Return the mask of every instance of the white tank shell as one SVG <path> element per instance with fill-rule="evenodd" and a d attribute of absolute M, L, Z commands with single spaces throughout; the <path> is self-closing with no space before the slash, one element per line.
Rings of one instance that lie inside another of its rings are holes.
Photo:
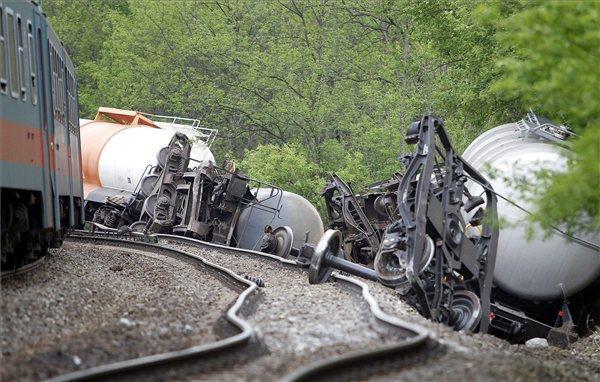
<path fill-rule="evenodd" d="M 299 249 L 305 243 L 305 233 L 309 231 L 308 241 L 316 244 L 324 233 L 323 222 L 316 208 L 306 199 L 292 192 L 283 191 L 280 202 L 281 208 L 278 216 L 274 216 L 271 211 L 262 210 L 258 207 L 253 208 L 247 207 L 242 211 L 235 229 L 235 236 L 238 241 L 238 247 L 248 249 L 259 250 L 262 236 L 266 225 L 271 225 L 274 229 L 281 226 L 290 226 L 294 235 L 293 247 Z M 253 194 L 256 193 L 257 200 L 262 201 L 264 205 L 277 208 L 278 196 L 271 197 L 271 188 L 252 189 Z"/>
<path fill-rule="evenodd" d="M 108 140 L 101 151 L 98 163 L 98 169 L 101 186 L 128 191 L 133 191 L 147 169 L 148 164 L 154 167 L 157 163 L 157 155 L 161 148 L 167 147 L 176 130 L 172 129 L 166 129 L 132 126 L 119 131 Z M 214 163 L 214 156 L 204 142 L 196 140 L 190 131 L 182 131 L 193 140 L 193 144 L 190 157 L 196 161 L 210 161 Z M 194 167 L 197 162 L 191 161 L 189 167 Z M 94 121 L 87 121 L 93 124 Z"/>
<path fill-rule="evenodd" d="M 547 238 L 539 228 L 534 227 L 534 236 L 527 238 L 527 213 L 498 197 L 498 214 L 501 222 L 494 278 L 496 284 L 505 291 L 515 296 L 529 300 L 553 300 L 572 295 L 588 286 L 600 276 L 600 254 L 592 249 L 569 241 L 559 233 L 553 233 Z M 515 189 L 515 182 L 529 180 L 540 168 L 560 171 L 565 169 L 568 150 L 536 136 L 519 131 L 517 123 L 512 123 L 496 127 L 479 136 L 464 152 L 463 158 L 485 176 L 491 183 L 495 191 L 529 210 L 531 206 L 523 197 L 522 192 Z M 470 181 L 468 186 L 472 194 L 478 194 L 484 190 Z M 590 235 L 585 239 L 598 244 L 598 235 Z"/>

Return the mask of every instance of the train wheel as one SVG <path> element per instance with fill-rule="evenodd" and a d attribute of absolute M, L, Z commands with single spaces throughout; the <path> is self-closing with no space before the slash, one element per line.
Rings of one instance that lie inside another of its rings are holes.
<path fill-rule="evenodd" d="M 46 249 L 47 247 L 54 248 L 59 248 L 62 244 L 64 240 L 64 235 L 58 232 L 54 232 L 48 245 L 46 245 Z"/>
<path fill-rule="evenodd" d="M 481 318 L 481 305 L 478 297 L 475 293 L 468 291 L 463 290 L 455 292 L 451 307 L 452 313 L 451 319 L 449 324 L 456 330 L 461 330 L 474 331 L 477 327 Z"/>
<path fill-rule="evenodd" d="M 1 240 L 1 267 L 3 271 L 15 270 L 30 263 L 39 259 L 47 254 L 48 244 L 47 246 L 46 237 L 41 228 L 41 207 L 38 202 L 40 200 L 35 193 L 30 193 L 26 191 L 19 191 L 2 189 L 2 204 L 0 216 Z"/>

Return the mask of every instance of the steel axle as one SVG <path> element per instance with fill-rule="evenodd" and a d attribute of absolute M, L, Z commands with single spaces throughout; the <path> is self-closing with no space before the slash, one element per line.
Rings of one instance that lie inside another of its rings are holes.
<path fill-rule="evenodd" d="M 310 262 L 309 271 L 309 283 L 316 284 L 327 282 L 334 268 L 335 269 L 346 272 L 356 276 L 376 281 L 378 281 L 377 274 L 374 270 L 349 261 L 342 258 L 343 254 L 341 247 L 341 232 L 337 230 L 328 230 L 318 243 Z"/>

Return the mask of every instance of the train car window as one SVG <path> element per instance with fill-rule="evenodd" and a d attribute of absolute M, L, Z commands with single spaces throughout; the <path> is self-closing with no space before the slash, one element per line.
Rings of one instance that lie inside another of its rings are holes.
<path fill-rule="evenodd" d="M 52 47 L 50 44 L 48 48 L 49 52 L 49 56 L 50 74 L 51 75 L 50 82 L 50 88 L 52 100 L 52 108 L 53 114 L 55 109 L 54 104 L 54 97 L 53 93 L 54 83 L 54 67 L 53 62 L 54 60 Z"/>
<path fill-rule="evenodd" d="M 74 133 L 72 125 L 73 113 L 72 107 L 73 109 L 72 100 L 72 78 L 70 73 L 68 69 L 67 68 L 66 75 L 66 87 L 67 109 L 67 122 L 69 129 L 72 133 Z"/>
<path fill-rule="evenodd" d="M 66 74 L 65 78 L 66 84 L 66 117 L 65 115 L 66 122 L 68 126 L 70 125 L 71 113 L 71 109 L 72 105 L 71 104 L 70 83 L 71 82 L 70 75 L 70 74 L 67 68 L 66 70 Z"/>
<path fill-rule="evenodd" d="M 28 49 L 29 57 L 30 77 L 31 101 L 33 105 L 37 105 L 37 95 L 36 72 L 36 65 L 34 53 L 34 44 L 32 24 L 29 19 L 27 23 L 28 27 Z"/>
<path fill-rule="evenodd" d="M 42 38 L 41 30 L 38 26 L 37 31 L 37 52 L 40 62 L 40 99 L 42 110 L 42 126 L 44 130 L 48 130 L 48 119 L 47 108 L 48 106 L 46 100 L 46 88 L 45 78 L 46 74 L 44 68 L 44 62 L 46 58 L 43 53 Z"/>
<path fill-rule="evenodd" d="M 61 117 L 61 121 L 64 125 L 65 109 L 65 94 L 64 71 L 65 69 L 63 61 L 61 57 L 60 62 L 60 75 L 59 73 L 60 86 L 61 102 L 60 107 Z"/>
<path fill-rule="evenodd" d="M 56 50 L 54 50 L 55 66 L 55 72 L 54 74 L 56 79 L 55 81 L 56 109 L 56 119 L 59 120 L 60 118 L 60 86 L 59 81 L 60 83 L 59 75 L 60 69 L 60 65 L 58 57 L 58 54 Z"/>
<path fill-rule="evenodd" d="M 2 4 L 0 4 L 0 93 L 5 94 L 7 93 L 8 83 L 8 78 L 6 62 L 6 53 L 5 55 L 6 47 L 4 25 L 4 10 Z"/>
<path fill-rule="evenodd" d="M 68 103 L 67 94 L 67 88 L 66 90 L 67 85 L 66 66 L 64 60 L 61 61 L 62 65 L 62 69 L 63 68 L 61 73 L 63 78 L 62 90 L 63 92 L 63 124 L 64 122 L 67 126 L 67 101 Z"/>
<path fill-rule="evenodd" d="M 51 92 L 53 109 L 53 114 L 54 118 L 57 118 L 57 97 L 56 93 L 57 85 L 57 80 L 56 57 L 56 53 L 54 48 L 52 44 L 49 44 L 50 55 L 51 73 Z"/>
<path fill-rule="evenodd" d="M 52 91 L 54 104 L 54 114 L 56 119 L 60 118 L 59 117 L 59 96 L 58 91 L 59 93 L 58 86 L 58 63 L 57 54 L 55 49 L 53 49 L 53 74 L 52 72 L 53 78 L 53 87 Z"/>
<path fill-rule="evenodd" d="M 17 14 L 17 32 L 18 52 L 18 56 L 20 64 L 20 83 L 21 99 L 26 102 L 27 94 L 27 70 L 25 56 L 25 48 L 24 41 L 23 37 L 24 33 L 22 25 L 22 20 L 19 14 Z"/>
<path fill-rule="evenodd" d="M 63 87 L 64 91 L 64 101 L 65 105 L 63 117 L 66 126 L 67 125 L 68 127 L 68 119 L 69 98 L 68 89 L 69 83 L 68 85 L 69 80 L 68 76 L 69 74 L 66 67 L 65 63 L 64 70 L 64 83 Z"/>
<path fill-rule="evenodd" d="M 78 115 L 77 111 L 76 94 L 76 87 L 75 78 L 69 71 L 67 77 L 68 83 L 67 89 L 68 95 L 68 119 L 69 127 L 72 133 L 77 136 L 78 134 L 77 127 Z"/>
<path fill-rule="evenodd" d="M 70 73 L 66 67 L 65 83 L 66 83 L 65 89 L 66 87 L 65 95 L 66 107 L 65 116 L 65 120 L 68 127 L 70 125 L 71 113 L 71 107 L 72 107 L 71 103 L 70 84 L 71 80 L 70 77 Z"/>
<path fill-rule="evenodd" d="M 76 94 L 76 87 L 75 76 L 71 75 L 72 90 L 71 99 L 72 109 L 71 107 L 72 113 L 72 124 L 74 133 L 77 137 L 78 133 L 78 116 L 79 118 L 78 112 L 78 108 Z"/>
<path fill-rule="evenodd" d="M 56 77 L 56 96 L 57 100 L 56 107 L 57 120 L 60 120 L 61 100 L 60 73 L 60 62 L 59 58 L 58 53 L 59 52 L 55 51 Z"/>
<path fill-rule="evenodd" d="M 9 67 L 10 87 L 11 95 L 15 98 L 19 98 L 19 81 L 17 61 L 16 31 L 15 30 L 16 28 L 14 15 L 11 9 L 6 8 L 7 22 L 8 51 L 9 61 Z"/>
<path fill-rule="evenodd" d="M 60 98 L 59 75 L 59 64 L 58 55 L 56 50 L 54 50 L 54 69 L 53 76 L 55 79 L 53 87 L 53 93 L 55 97 L 55 119 L 60 119 Z"/>
<path fill-rule="evenodd" d="M 56 112 L 57 116 L 56 119 L 60 121 L 61 119 L 61 109 L 62 105 L 61 92 L 61 81 L 60 74 L 61 70 L 60 59 L 58 53 L 58 51 L 55 51 L 56 67 L 56 91 L 57 101 L 56 106 L 57 110 Z"/>
<path fill-rule="evenodd" d="M 71 107 L 70 98 L 70 75 L 67 68 L 65 79 L 66 89 L 66 121 L 67 127 L 71 128 L 70 127 L 71 111 L 70 109 Z"/>
<path fill-rule="evenodd" d="M 60 121 L 60 108 L 61 102 L 60 97 L 61 99 L 60 90 L 60 63 L 58 55 L 58 53 L 55 49 L 54 53 L 55 55 L 55 71 L 56 81 L 55 85 L 56 103 L 56 119 Z"/>
<path fill-rule="evenodd" d="M 60 120 L 63 124 L 67 125 L 65 123 L 65 84 L 64 77 L 65 67 L 64 62 L 62 58 L 59 59 L 60 64 L 59 69 L 60 70 L 59 75 L 59 84 L 60 102 L 59 107 L 60 105 Z"/>
<path fill-rule="evenodd" d="M 53 102 L 53 114 L 55 119 L 65 125 L 66 125 L 66 86 L 65 73 L 66 67 L 63 59 L 53 45 L 48 41 L 49 45 L 51 65 L 52 81 L 51 80 L 52 89 L 51 90 Z"/>

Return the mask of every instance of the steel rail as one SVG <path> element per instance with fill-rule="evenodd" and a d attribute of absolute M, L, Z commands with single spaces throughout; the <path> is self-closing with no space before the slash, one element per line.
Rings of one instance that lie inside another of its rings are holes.
<path fill-rule="evenodd" d="M 278 256 L 254 250 L 232 247 L 214 243 L 202 241 L 200 240 L 183 236 L 168 234 L 154 234 L 150 237 L 155 237 L 158 239 L 183 243 L 189 245 L 194 245 L 198 247 L 202 247 L 212 249 L 217 249 L 221 251 L 232 252 L 236 254 L 242 254 L 256 257 L 257 256 L 280 262 L 280 263 L 297 267 L 297 266 L 302 265 L 294 260 L 285 259 Z"/>
<path fill-rule="evenodd" d="M 8 278 L 23 274 L 33 270 L 37 268 L 44 263 L 47 257 L 47 254 L 34 261 L 19 267 L 9 270 L 1 271 L 0 278 L 2 280 L 8 279 Z"/>
<path fill-rule="evenodd" d="M 355 351 L 345 354 L 328 358 L 311 363 L 295 370 L 285 376 L 281 381 L 288 382 L 297 382 L 315 379 L 320 375 L 336 369 L 375 360 L 387 356 L 398 356 L 425 347 L 431 337 L 430 331 L 419 325 L 407 322 L 386 313 L 382 311 L 374 297 L 370 294 L 368 285 L 364 282 L 355 278 L 346 276 L 339 273 L 333 273 L 332 276 L 339 280 L 361 288 L 363 299 L 367 302 L 374 317 L 377 321 L 388 325 L 406 334 L 407 338 L 399 342 L 389 344 L 373 349 Z"/>
<path fill-rule="evenodd" d="M 360 350 L 314 362 L 292 371 L 281 379 L 286 382 L 297 382 L 310 380 L 330 371 L 355 364 L 379 359 L 388 356 L 400 356 L 426 347 L 430 340 L 435 340 L 443 345 L 441 341 L 436 340 L 436 335 L 420 325 L 407 322 L 382 311 L 377 301 L 370 292 L 367 284 L 361 280 L 347 276 L 336 271 L 331 277 L 354 288 L 360 288 L 363 299 L 367 304 L 373 317 L 377 323 L 390 327 L 402 334 L 406 338 L 398 342 L 367 350 Z M 232 253 L 264 258 L 286 266 L 299 267 L 307 267 L 307 265 L 293 260 L 282 258 L 278 256 L 248 249 L 236 248 L 182 236 L 169 234 L 154 234 L 148 236 L 163 241 L 175 242 L 196 247 L 210 249 L 215 249 Z M 111 230 L 107 235 L 116 236 L 115 232 Z M 447 346 L 453 346 L 449 342 Z"/>
<path fill-rule="evenodd" d="M 423 348 L 436 337 L 427 329 L 419 325 L 407 322 L 382 311 L 378 303 L 369 290 L 369 286 L 361 280 L 344 275 L 338 272 L 333 272 L 332 277 L 353 287 L 360 287 L 363 298 L 369 306 L 372 315 L 378 323 L 389 326 L 404 334 L 406 338 L 402 341 L 367 350 L 356 351 L 314 362 L 295 370 L 283 377 L 282 381 L 289 382 L 297 382 L 311 380 L 326 372 L 361 362 L 361 363 L 391 355 L 398 356 Z M 305 266 L 304 264 L 277 256 L 252 250 L 230 247 L 181 236 L 165 234 L 157 234 L 155 235 L 159 239 L 185 243 L 189 245 L 194 244 L 201 247 L 223 250 L 271 259 L 286 265 Z"/>
<path fill-rule="evenodd" d="M 150 248 L 156 252 L 160 252 L 171 257 L 186 257 L 199 262 L 208 267 L 213 269 L 248 287 L 240 294 L 233 305 L 227 310 L 225 318 L 234 326 L 239 329 L 240 333 L 212 343 L 194 346 L 181 350 L 162 353 L 106 364 L 57 376 L 46 381 L 53 382 L 82 381 L 101 378 L 111 377 L 128 372 L 137 371 L 191 358 L 196 358 L 239 347 L 248 343 L 256 332 L 251 325 L 237 314 L 249 296 L 257 290 L 258 286 L 253 282 L 242 277 L 229 269 L 213 263 L 197 255 L 187 253 L 183 251 L 144 242 L 92 235 L 85 231 L 77 231 L 68 237 L 69 239 L 99 241 L 121 245 L 125 244 L 142 247 L 146 249 Z"/>

